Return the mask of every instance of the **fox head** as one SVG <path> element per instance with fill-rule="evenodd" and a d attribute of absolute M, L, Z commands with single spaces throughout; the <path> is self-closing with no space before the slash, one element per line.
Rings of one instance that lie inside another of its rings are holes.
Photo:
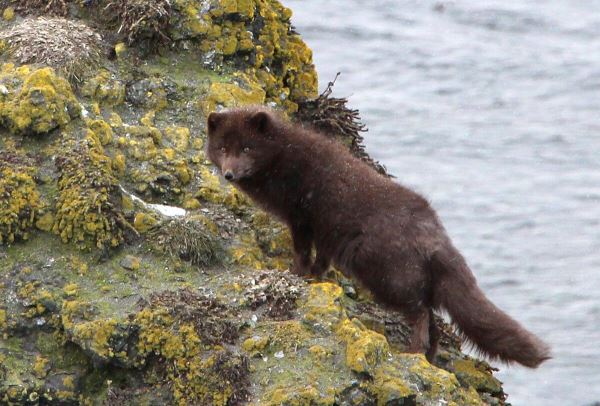
<path fill-rule="evenodd" d="M 274 142 L 275 124 L 275 119 L 269 111 L 259 110 L 235 109 L 222 112 L 211 113 L 208 118 L 208 133 L 207 154 L 209 158 L 217 167 L 226 180 L 236 182 L 250 178 L 268 166 L 276 156 L 279 146 Z"/>

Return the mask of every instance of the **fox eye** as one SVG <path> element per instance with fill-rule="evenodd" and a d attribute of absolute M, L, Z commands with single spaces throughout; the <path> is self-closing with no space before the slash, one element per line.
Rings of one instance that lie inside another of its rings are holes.
<path fill-rule="evenodd" d="M 221 147 L 220 150 L 223 154 L 224 153 L 226 152 L 226 148 L 225 147 Z"/>
<path fill-rule="evenodd" d="M 243 150 L 244 153 L 248 153 L 250 150 L 250 148 L 248 147 L 244 147 Z"/>

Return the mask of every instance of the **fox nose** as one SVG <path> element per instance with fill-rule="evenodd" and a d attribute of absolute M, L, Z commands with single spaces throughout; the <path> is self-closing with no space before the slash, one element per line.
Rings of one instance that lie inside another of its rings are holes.
<path fill-rule="evenodd" d="M 225 179 L 229 181 L 233 180 L 234 176 L 233 172 L 230 170 L 226 170 L 224 174 Z"/>

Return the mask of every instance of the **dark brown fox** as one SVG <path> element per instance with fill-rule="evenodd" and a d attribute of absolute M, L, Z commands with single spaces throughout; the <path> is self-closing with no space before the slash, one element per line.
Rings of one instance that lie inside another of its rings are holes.
<path fill-rule="evenodd" d="M 534 368 L 550 357 L 548 346 L 489 301 L 478 286 L 472 273 L 462 256 L 452 244 L 435 212 L 423 197 L 385 177 L 351 154 L 341 145 L 329 138 L 286 122 L 275 113 L 256 107 L 209 114 L 207 154 L 226 179 L 246 193 L 266 210 L 286 223 L 291 231 L 295 254 L 293 271 L 300 275 L 321 276 L 332 262 L 345 274 L 353 275 L 374 293 L 376 300 L 402 311 L 413 328 L 409 346 L 409 352 L 424 352 L 430 361 L 435 357 L 439 335 L 433 316 L 433 310 L 446 309 L 463 334 L 490 358 L 509 362 L 513 361 Z M 316 256 L 313 262 L 311 254 L 314 244 Z"/>

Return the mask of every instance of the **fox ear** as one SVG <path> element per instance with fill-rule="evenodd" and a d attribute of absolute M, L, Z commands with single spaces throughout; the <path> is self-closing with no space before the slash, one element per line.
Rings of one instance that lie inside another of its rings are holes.
<path fill-rule="evenodd" d="M 207 120 L 208 124 L 208 128 L 209 132 L 212 132 L 216 130 L 222 120 L 222 114 L 215 112 L 211 112 L 213 113 L 210 113 Z"/>
<path fill-rule="evenodd" d="M 269 128 L 271 124 L 271 118 L 268 112 L 262 111 L 258 111 L 251 116 L 250 121 L 250 125 L 259 133 L 264 134 Z"/>

